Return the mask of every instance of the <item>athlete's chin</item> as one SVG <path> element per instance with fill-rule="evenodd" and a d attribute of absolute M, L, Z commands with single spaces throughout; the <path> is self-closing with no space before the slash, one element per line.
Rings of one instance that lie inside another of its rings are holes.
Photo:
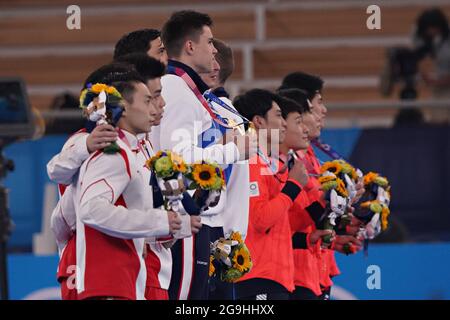
<path fill-rule="evenodd" d="M 310 144 L 308 139 L 307 141 L 303 141 L 296 150 L 304 150 L 308 148 Z"/>
<path fill-rule="evenodd" d="M 285 135 L 284 134 L 280 134 L 279 136 L 274 138 L 272 142 L 273 145 L 281 144 L 283 143 L 285 139 Z"/>
<path fill-rule="evenodd" d="M 141 132 L 150 132 L 152 127 L 155 126 L 155 122 L 152 121 L 152 122 L 145 126 L 142 126 L 142 128 L 139 128 L 143 131 Z"/>

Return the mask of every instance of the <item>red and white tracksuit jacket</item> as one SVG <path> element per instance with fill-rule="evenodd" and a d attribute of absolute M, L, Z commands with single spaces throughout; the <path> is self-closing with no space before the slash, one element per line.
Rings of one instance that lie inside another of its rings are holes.
<path fill-rule="evenodd" d="M 52 218 L 52 228 L 54 232 L 61 250 L 61 257 L 58 270 L 58 277 L 60 281 L 73 276 L 74 267 L 76 263 L 75 256 L 75 236 L 72 234 L 75 229 L 74 196 L 72 191 L 74 187 L 73 184 L 65 188 L 65 192 L 54 211 Z M 71 137 L 64 147 L 62 152 L 53 158 L 48 165 L 49 176 L 55 180 L 65 183 L 69 182 L 72 174 L 73 178 L 77 182 L 77 171 L 82 163 L 89 155 L 86 149 L 86 143 L 87 133 L 80 132 Z M 151 238 L 148 245 L 150 249 L 147 252 L 146 262 L 147 268 L 147 286 L 167 289 L 170 280 L 171 266 L 171 260 L 170 249 L 167 249 L 155 242 L 155 238 Z M 140 146 L 137 153 L 137 162 L 143 164 L 148 157 L 152 155 L 151 145 L 145 140 L 145 144 Z M 150 178 L 150 172 L 146 170 L 139 170 L 143 175 L 147 191 L 146 198 L 151 201 L 151 190 L 149 190 L 148 182 Z M 64 293 L 68 290 L 63 290 L 63 298 L 74 298 L 73 289 L 71 294 L 64 296 Z M 129 139 L 134 142 L 134 136 Z"/>

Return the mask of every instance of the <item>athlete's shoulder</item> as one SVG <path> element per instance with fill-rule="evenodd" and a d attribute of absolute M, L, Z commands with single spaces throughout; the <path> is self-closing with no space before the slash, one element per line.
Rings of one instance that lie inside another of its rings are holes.
<path fill-rule="evenodd" d="M 83 163 L 81 172 L 83 177 L 87 175 L 98 175 L 113 176 L 118 174 L 122 174 L 126 171 L 127 175 L 131 178 L 136 169 L 136 157 L 134 157 L 133 153 L 125 143 L 118 139 L 117 143 L 119 147 L 118 151 L 114 153 L 106 153 L 102 150 L 98 150 L 91 154 L 89 158 Z"/>
<path fill-rule="evenodd" d="M 175 75 L 169 74 L 165 74 L 161 79 L 161 83 L 164 91 L 164 87 L 171 87 L 184 88 L 188 88 L 187 84 L 186 83 L 181 77 Z"/>

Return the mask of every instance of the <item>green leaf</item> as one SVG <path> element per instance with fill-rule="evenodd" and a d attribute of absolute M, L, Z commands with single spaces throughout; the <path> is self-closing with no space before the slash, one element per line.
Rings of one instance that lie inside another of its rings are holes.
<path fill-rule="evenodd" d="M 103 152 L 107 154 L 114 154 L 120 151 L 120 148 L 116 142 L 113 142 L 108 146 L 103 149 Z"/>

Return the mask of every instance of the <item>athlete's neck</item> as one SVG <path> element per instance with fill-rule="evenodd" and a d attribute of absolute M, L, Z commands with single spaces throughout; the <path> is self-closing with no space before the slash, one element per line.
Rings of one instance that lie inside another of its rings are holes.
<path fill-rule="evenodd" d="M 279 145 L 281 146 L 279 147 L 280 151 L 281 154 L 285 154 L 285 156 L 288 152 L 290 148 L 289 148 L 283 143 Z"/>
<path fill-rule="evenodd" d="M 121 120 L 118 123 L 118 128 L 124 131 L 125 131 L 130 134 L 136 136 L 140 134 L 145 133 L 146 132 L 136 132 L 129 124 Z"/>
<path fill-rule="evenodd" d="M 192 59 L 189 58 L 189 56 L 183 55 L 180 56 L 175 58 L 171 58 L 171 60 L 176 61 L 177 61 L 184 64 L 189 67 L 193 70 L 198 74 L 200 74 L 200 71 L 193 62 Z"/>
<path fill-rule="evenodd" d="M 270 138 L 267 134 L 259 134 L 261 133 L 260 129 L 263 130 L 265 129 L 256 127 L 256 132 L 258 144 L 258 149 L 259 149 L 265 154 L 270 157 L 271 155 L 272 147 Z"/>
<path fill-rule="evenodd" d="M 189 65 L 181 61 L 177 60 L 170 59 L 169 62 L 169 69 L 170 67 L 174 67 L 180 69 L 181 69 L 192 79 L 199 90 L 202 93 L 209 89 L 208 85 L 202 80 L 197 71 L 196 71 Z"/>

